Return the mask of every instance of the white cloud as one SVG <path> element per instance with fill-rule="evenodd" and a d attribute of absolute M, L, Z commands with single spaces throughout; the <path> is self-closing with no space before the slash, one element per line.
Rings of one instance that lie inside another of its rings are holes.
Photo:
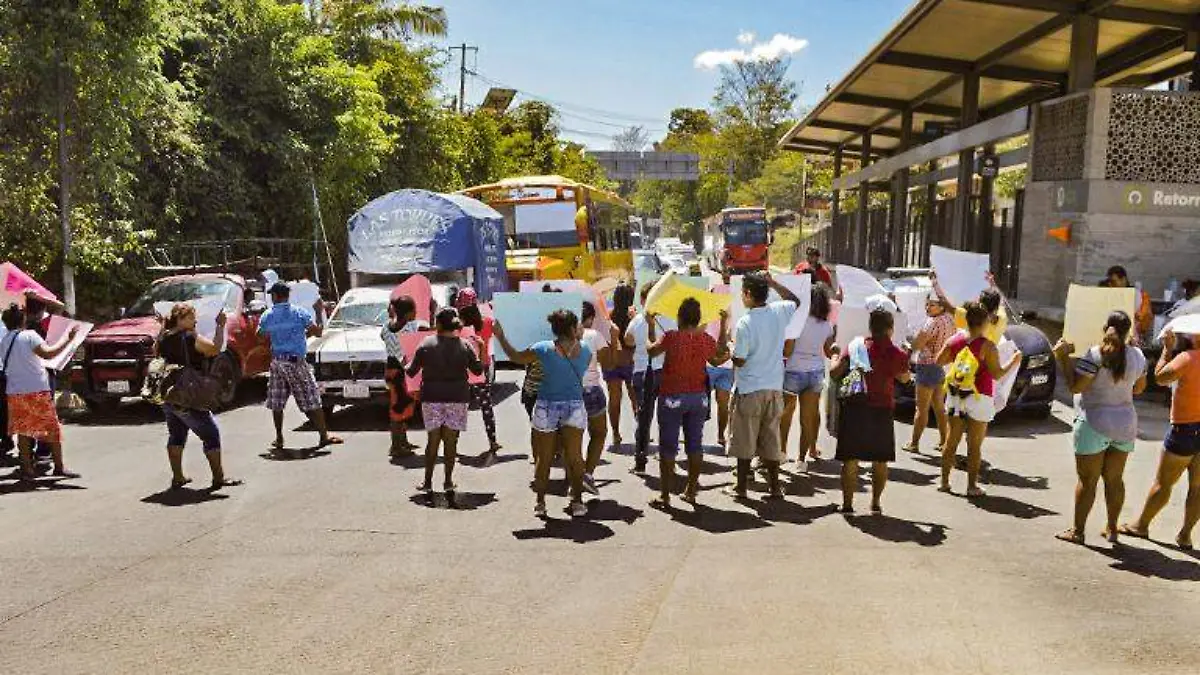
<path fill-rule="evenodd" d="M 756 35 L 744 31 L 737 36 L 737 41 L 750 49 L 707 50 L 694 57 L 694 67 L 703 70 L 713 70 L 721 66 L 746 61 L 765 61 L 797 53 L 807 47 L 808 40 L 785 34 L 776 34 L 766 42 L 755 43 Z"/>

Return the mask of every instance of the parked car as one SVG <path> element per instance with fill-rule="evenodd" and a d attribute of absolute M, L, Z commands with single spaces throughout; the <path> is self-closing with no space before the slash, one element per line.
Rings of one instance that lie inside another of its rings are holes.
<path fill-rule="evenodd" d="M 228 323 L 229 343 L 223 353 L 213 359 L 210 372 L 227 384 L 220 397 L 223 405 L 232 404 L 241 380 L 267 372 L 270 361 L 269 341 L 257 334 L 258 319 L 266 306 L 254 300 L 254 294 L 243 277 L 229 274 L 209 273 L 167 277 L 158 280 L 116 320 L 96 327 L 73 356 L 70 378 L 72 388 L 92 410 L 111 406 L 128 396 L 136 396 L 140 393 L 148 364 L 152 358 L 152 347 L 161 327 L 155 317 L 154 303 L 179 302 L 218 297 L 224 299 Z"/>
<path fill-rule="evenodd" d="M 633 250 L 634 258 L 634 271 L 645 270 L 657 274 L 664 272 L 667 268 L 654 250 L 646 249 Z"/>
<path fill-rule="evenodd" d="M 351 289 L 342 296 L 328 320 L 322 336 L 308 339 L 308 360 L 312 365 L 326 412 L 332 412 L 335 406 L 371 402 L 386 403 L 389 397 L 385 380 L 386 349 L 380 334 L 383 325 L 388 319 L 388 305 L 391 287 L 373 286 Z"/>
<path fill-rule="evenodd" d="M 691 274 L 691 267 L 688 263 L 682 256 L 669 254 L 661 259 L 667 268 L 679 275 L 687 276 Z M 696 269 L 699 274 L 699 266 L 697 262 Z"/>
<path fill-rule="evenodd" d="M 322 336 L 310 339 L 308 343 L 308 361 L 313 367 L 326 414 L 332 413 L 336 407 L 366 403 L 388 403 L 388 393 L 385 379 L 386 349 L 381 336 L 381 328 L 388 320 L 388 304 L 394 286 L 375 285 L 351 289 L 342 296 L 329 318 Z M 451 305 L 458 288 L 457 284 L 436 282 L 431 284 L 433 302 L 438 308 Z"/>
<path fill-rule="evenodd" d="M 1006 304 L 1009 323 L 1004 335 L 1015 343 L 1023 356 L 1005 411 L 1022 412 L 1041 417 L 1049 417 L 1055 392 L 1057 373 L 1051 342 L 1041 330 L 1023 321 L 1022 317 Z M 895 269 L 889 269 L 889 277 L 880 281 L 889 292 L 902 287 L 921 287 L 933 289 L 928 269 Z M 895 385 L 897 405 L 909 407 L 915 404 L 914 384 Z"/>

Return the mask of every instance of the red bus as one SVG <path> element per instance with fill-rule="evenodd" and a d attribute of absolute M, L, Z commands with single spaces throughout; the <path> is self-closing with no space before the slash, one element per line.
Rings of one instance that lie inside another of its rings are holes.
<path fill-rule="evenodd" d="M 737 274 L 758 270 L 767 270 L 769 263 L 770 234 L 765 208 L 749 207 L 747 208 L 726 208 L 717 215 L 715 232 L 713 238 L 713 250 L 718 258 L 718 268 Z"/>

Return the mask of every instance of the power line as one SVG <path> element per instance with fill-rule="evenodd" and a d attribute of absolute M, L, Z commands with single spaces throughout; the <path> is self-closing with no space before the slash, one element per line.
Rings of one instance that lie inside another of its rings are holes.
<path fill-rule="evenodd" d="M 515 90 L 529 98 L 554 105 L 560 108 L 572 109 L 596 116 L 613 120 L 624 120 L 627 126 L 631 123 L 656 124 L 662 124 L 662 120 L 619 113 L 566 102 L 537 94 L 533 92 L 502 83 L 475 72 L 474 76 L 492 86 Z"/>

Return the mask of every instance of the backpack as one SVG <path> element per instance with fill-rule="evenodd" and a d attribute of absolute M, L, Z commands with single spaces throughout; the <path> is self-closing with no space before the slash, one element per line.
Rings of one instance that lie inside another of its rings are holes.
<path fill-rule="evenodd" d="M 980 368 L 980 361 L 971 348 L 972 342 L 968 342 L 957 354 L 945 381 L 947 390 L 956 394 L 965 394 L 976 393 L 976 377 Z"/>

